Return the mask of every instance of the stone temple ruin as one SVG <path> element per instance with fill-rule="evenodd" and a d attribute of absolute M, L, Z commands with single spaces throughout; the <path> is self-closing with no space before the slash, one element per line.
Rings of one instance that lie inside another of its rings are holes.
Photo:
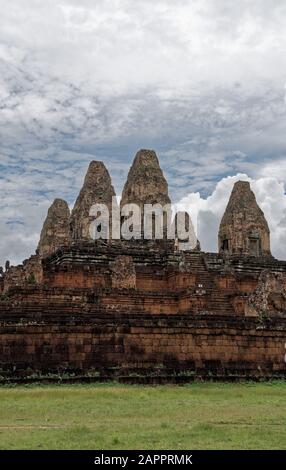
<path fill-rule="evenodd" d="M 229 201 L 221 222 L 219 232 L 219 251 L 223 253 L 224 251 L 230 254 L 258 256 L 271 256 L 270 249 L 270 234 L 267 222 L 262 211 L 257 204 L 254 193 L 251 191 L 249 182 L 243 181 L 237 181 L 234 185 Z"/>
<path fill-rule="evenodd" d="M 91 240 L 89 232 L 90 217 L 89 212 L 92 203 L 103 203 L 110 207 L 115 193 L 108 171 L 102 162 L 91 162 L 82 188 L 71 213 L 65 200 L 56 199 L 48 211 L 36 253 L 19 266 L 7 266 L 0 276 L 0 380 L 26 380 L 30 377 L 48 377 L 66 374 L 79 380 L 105 380 L 112 377 L 122 381 L 163 382 L 187 382 L 195 377 L 218 379 L 285 377 L 286 307 L 286 262 L 275 259 L 270 253 L 270 236 L 267 222 L 248 183 L 240 181 L 235 184 L 219 228 L 218 241 L 218 253 L 208 253 L 201 251 L 198 239 L 192 249 L 182 250 L 174 240 Z M 142 150 L 137 153 L 123 190 L 121 204 L 135 203 L 143 207 L 145 203 L 169 203 L 168 186 L 154 151 Z"/>

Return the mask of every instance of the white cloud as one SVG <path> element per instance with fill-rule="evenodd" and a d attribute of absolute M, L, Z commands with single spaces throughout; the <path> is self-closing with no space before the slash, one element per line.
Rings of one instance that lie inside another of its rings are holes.
<path fill-rule="evenodd" d="M 241 180 L 249 181 L 254 192 L 258 203 L 263 211 L 268 222 L 271 234 L 271 246 L 273 255 L 280 259 L 286 259 L 285 240 L 286 242 L 286 205 L 285 184 L 273 177 L 268 177 L 256 179 L 249 178 L 246 174 L 238 174 L 231 177 L 227 177 L 218 182 L 214 190 L 210 196 L 206 198 L 201 197 L 199 193 L 191 193 L 187 196 L 181 199 L 177 205 L 179 210 L 187 210 L 191 215 L 199 237 L 203 251 L 217 252 L 217 237 L 219 224 L 224 212 L 234 184 L 236 181 Z"/>
<path fill-rule="evenodd" d="M 273 243 L 277 252 L 282 253 L 284 240 L 283 217 L 280 222 L 280 209 L 274 209 L 276 199 L 282 201 L 281 191 L 286 180 L 285 58 L 286 38 L 286 4 L 284 0 L 260 0 L 233 2 L 226 0 L 86 0 L 8 1 L 0 0 L 0 225 L 0 259 L 20 260 L 33 250 L 46 209 L 54 197 L 64 197 L 72 205 L 89 160 L 102 159 L 110 170 L 117 192 L 121 191 L 132 157 L 139 147 L 155 148 L 168 179 L 172 198 L 178 200 L 191 191 L 201 193 L 192 196 L 204 210 L 204 217 L 212 227 L 204 244 L 212 248 L 218 219 L 225 196 L 217 196 L 219 188 L 211 195 L 217 180 L 228 187 L 232 180 L 223 180 L 226 175 L 248 174 L 255 185 L 266 212 L 271 208 L 270 217 L 276 225 Z M 266 197 L 266 181 L 270 176 L 272 196 Z M 24 225 L 10 223 L 20 215 Z"/>

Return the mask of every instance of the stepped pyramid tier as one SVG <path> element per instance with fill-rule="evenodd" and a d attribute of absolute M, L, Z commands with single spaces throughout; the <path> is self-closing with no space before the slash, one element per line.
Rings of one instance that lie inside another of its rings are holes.
<path fill-rule="evenodd" d="M 159 204 L 163 207 L 171 202 L 168 192 L 168 184 L 160 167 L 156 153 L 152 150 L 141 149 L 143 150 L 138 151 L 128 174 L 127 180 L 124 187 L 121 200 L 121 208 L 127 204 L 135 204 L 139 206 L 141 210 L 142 219 L 141 222 L 143 226 L 144 214 L 144 204 Z M 164 228 L 166 228 L 167 219 L 165 214 L 164 219 Z"/>
<path fill-rule="evenodd" d="M 175 238 L 182 246 L 178 248 L 200 251 L 200 243 L 197 238 L 193 224 L 190 216 L 188 212 L 184 211 L 178 211 L 175 215 L 173 225 L 174 223 Z M 183 236 L 185 231 L 188 236 Z"/>
<path fill-rule="evenodd" d="M 40 239 L 37 250 L 37 252 L 41 258 L 49 255 L 54 252 L 60 247 L 69 245 L 70 241 L 69 234 L 69 225 L 70 211 L 67 202 L 61 199 L 55 199 L 53 203 L 49 209 L 41 232 Z"/>
<path fill-rule="evenodd" d="M 239 254 L 255 256 L 271 256 L 270 247 L 270 233 L 268 225 L 263 212 L 258 205 L 254 194 L 250 187 L 250 183 L 246 181 L 237 181 L 234 185 L 231 195 L 220 225 L 218 239 L 219 247 L 219 252 L 234 254 Z"/>
<path fill-rule="evenodd" d="M 110 175 L 102 161 L 92 161 L 89 166 L 84 182 L 83 186 L 76 201 L 70 217 L 70 234 L 73 241 L 80 240 L 91 240 L 92 238 L 90 231 L 92 221 L 97 217 L 89 214 L 93 204 L 103 204 L 107 206 L 110 215 L 109 222 L 109 228 L 111 228 L 112 198 L 115 197 L 115 192 L 111 182 Z"/>

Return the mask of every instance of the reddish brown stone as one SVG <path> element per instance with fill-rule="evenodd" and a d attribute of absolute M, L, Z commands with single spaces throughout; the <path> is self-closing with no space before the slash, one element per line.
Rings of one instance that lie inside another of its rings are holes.
<path fill-rule="evenodd" d="M 128 289 L 136 287 L 136 273 L 132 257 L 123 255 L 116 257 L 115 261 L 111 265 L 111 271 L 112 287 L 118 289 L 123 289 L 127 288 Z"/>

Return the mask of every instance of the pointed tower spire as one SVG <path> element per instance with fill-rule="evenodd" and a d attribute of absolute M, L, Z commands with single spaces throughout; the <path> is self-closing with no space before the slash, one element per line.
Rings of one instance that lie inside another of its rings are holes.
<path fill-rule="evenodd" d="M 90 225 L 94 217 L 90 216 L 90 209 L 95 204 L 105 204 L 108 208 L 111 217 L 112 203 L 112 197 L 115 196 L 115 192 L 111 182 L 110 175 L 102 161 L 92 161 L 89 166 L 84 182 L 83 186 L 76 201 L 71 214 L 70 223 L 70 232 L 72 240 L 90 240 Z"/>
<path fill-rule="evenodd" d="M 218 237 L 219 251 L 231 254 L 244 254 L 254 256 L 271 256 L 270 247 L 270 233 L 268 225 L 263 212 L 258 205 L 254 194 L 250 187 L 250 183 L 246 181 L 237 181 L 234 185 L 231 195 L 220 225 Z"/>
<path fill-rule="evenodd" d="M 158 159 L 155 151 L 143 149 L 137 152 L 132 165 L 129 171 L 127 180 L 122 193 L 121 205 L 129 203 L 134 203 L 143 207 L 146 203 L 153 204 L 157 203 L 164 205 L 171 202 L 168 193 L 168 184 L 160 167 Z"/>
<path fill-rule="evenodd" d="M 168 184 L 160 167 L 156 153 L 152 150 L 141 149 L 143 150 L 138 151 L 128 174 L 127 180 L 123 189 L 121 201 L 121 208 L 127 204 L 136 204 L 141 209 L 141 230 L 143 234 L 144 210 L 144 204 L 159 204 L 163 207 L 167 204 L 171 203 L 168 193 Z M 165 229 L 166 225 L 166 214 L 164 214 L 163 228 Z"/>
<path fill-rule="evenodd" d="M 69 236 L 69 221 L 70 213 L 68 205 L 65 200 L 59 199 L 55 199 L 53 203 L 50 207 L 41 232 L 40 239 L 37 250 L 37 251 L 41 258 L 47 256 L 57 250 L 59 247 L 68 245 L 70 241 Z"/>

